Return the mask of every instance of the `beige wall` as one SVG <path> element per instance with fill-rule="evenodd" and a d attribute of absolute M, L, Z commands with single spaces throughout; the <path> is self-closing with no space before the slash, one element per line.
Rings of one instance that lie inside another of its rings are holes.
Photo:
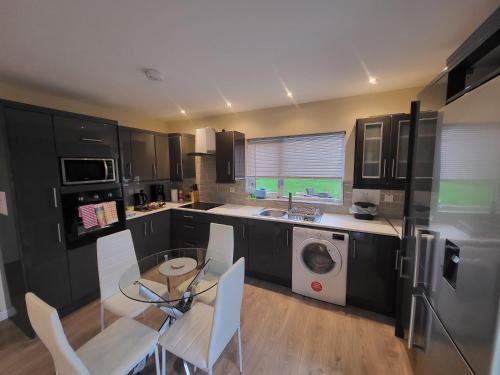
<path fill-rule="evenodd" d="M 93 116 L 105 118 L 118 121 L 120 125 L 128 126 L 157 131 L 166 131 L 165 120 L 140 112 L 114 106 L 95 103 L 86 98 L 71 98 L 70 93 L 59 93 L 26 84 L 10 82 L 0 80 L 0 98 L 24 103 L 46 107 Z"/>
<path fill-rule="evenodd" d="M 346 158 L 345 181 L 352 181 L 354 158 L 354 135 L 352 131 L 354 127 L 356 118 L 410 111 L 410 101 L 414 100 L 420 88 L 407 89 L 373 94 L 342 98 L 310 103 L 243 112 L 235 114 L 228 114 L 191 120 L 173 121 L 167 122 L 169 131 L 194 133 L 196 128 L 211 127 L 218 129 L 235 130 L 243 132 L 248 138 L 315 133 L 338 131 L 346 130 Z"/>

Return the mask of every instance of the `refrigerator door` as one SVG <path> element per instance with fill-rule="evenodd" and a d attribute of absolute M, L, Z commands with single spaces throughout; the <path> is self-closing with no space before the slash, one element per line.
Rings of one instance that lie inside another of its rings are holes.
<path fill-rule="evenodd" d="M 445 374 L 462 375 L 473 375 L 473 373 L 449 336 L 441 322 L 424 295 L 414 295 L 412 298 L 412 331 L 410 347 L 415 350 L 416 358 L 415 375 L 441 375 Z"/>
<path fill-rule="evenodd" d="M 452 339 L 477 375 L 490 375 L 494 356 L 495 337 L 498 333 L 498 319 L 500 288 L 500 107 L 500 76 L 442 108 L 438 114 L 436 161 L 432 192 L 429 230 L 439 234 L 434 240 L 430 273 L 434 275 L 425 291 L 430 302 Z"/>

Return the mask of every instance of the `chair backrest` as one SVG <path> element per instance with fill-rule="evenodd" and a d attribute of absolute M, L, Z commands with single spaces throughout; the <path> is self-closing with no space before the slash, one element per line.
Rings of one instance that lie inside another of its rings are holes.
<path fill-rule="evenodd" d="M 129 269 L 135 266 L 133 276 L 139 279 L 140 274 L 134 247 L 133 241 L 130 230 L 124 230 L 97 239 L 97 260 L 101 299 L 102 301 L 119 292 L 119 281 L 121 276 Z"/>
<path fill-rule="evenodd" d="M 209 366 L 213 365 L 240 326 L 240 317 L 243 294 L 245 266 L 245 259 L 241 258 L 236 262 L 221 277 L 218 283 L 213 322 L 209 346 L 209 354 L 208 358 Z"/>
<path fill-rule="evenodd" d="M 211 223 L 210 226 L 210 232 L 206 258 L 212 257 L 214 259 L 214 263 L 209 268 L 216 273 L 222 274 L 228 270 L 233 264 L 234 244 L 234 231 L 233 226 Z"/>
<path fill-rule="evenodd" d="M 63 330 L 57 311 L 49 305 L 32 293 L 27 293 L 25 296 L 29 319 L 34 330 L 42 342 L 47 348 L 52 356 L 57 374 L 72 375 L 89 375 L 89 371 L 82 362 L 68 342 Z"/>

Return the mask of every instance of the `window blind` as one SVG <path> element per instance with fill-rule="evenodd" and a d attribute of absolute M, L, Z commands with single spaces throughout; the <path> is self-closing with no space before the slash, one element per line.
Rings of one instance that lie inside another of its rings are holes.
<path fill-rule="evenodd" d="M 309 178 L 313 177 L 324 178 L 344 178 L 345 132 L 336 133 L 318 134 L 298 136 L 279 137 L 255 139 L 249 139 L 247 149 L 247 175 L 255 177 L 278 177 Z"/>
<path fill-rule="evenodd" d="M 500 178 L 500 149 L 498 143 L 498 139 L 500 139 L 500 129 L 497 124 L 459 124 L 443 126 L 441 130 L 440 165 L 440 179 L 445 180 L 475 180 L 496 179 Z"/>

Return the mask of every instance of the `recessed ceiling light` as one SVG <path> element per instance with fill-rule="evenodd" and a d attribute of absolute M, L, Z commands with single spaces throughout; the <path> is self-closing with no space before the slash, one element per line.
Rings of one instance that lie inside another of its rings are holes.
<path fill-rule="evenodd" d="M 180 113 L 184 115 L 186 114 L 186 111 L 184 109 L 180 109 Z"/>
<path fill-rule="evenodd" d="M 377 83 L 377 79 L 374 77 L 370 77 L 369 79 L 369 83 L 374 85 L 375 84 Z"/>
<path fill-rule="evenodd" d="M 232 107 L 232 103 L 228 101 L 226 101 L 226 105 L 229 109 L 230 108 Z"/>
<path fill-rule="evenodd" d="M 291 91 L 287 91 L 286 95 L 290 98 L 293 98 L 293 93 Z"/>
<path fill-rule="evenodd" d="M 163 81 L 164 77 L 163 73 L 155 69 L 151 68 L 147 68 L 143 70 L 143 71 L 147 78 L 152 81 Z"/>

